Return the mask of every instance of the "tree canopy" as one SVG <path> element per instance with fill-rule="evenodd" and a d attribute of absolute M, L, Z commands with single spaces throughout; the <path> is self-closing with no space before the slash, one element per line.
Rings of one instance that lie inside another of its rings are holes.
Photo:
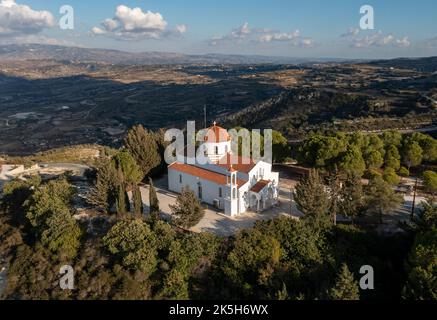
<path fill-rule="evenodd" d="M 152 133 L 147 130 L 141 125 L 137 125 L 132 128 L 128 133 L 124 141 L 124 145 L 128 152 L 132 155 L 136 162 L 139 166 L 142 172 L 143 176 L 147 176 L 151 170 L 158 166 L 161 162 L 161 157 L 159 153 L 158 145 L 156 141 L 156 136 Z"/>
<path fill-rule="evenodd" d="M 437 173 L 433 171 L 425 171 L 422 176 L 423 176 L 424 185 L 426 190 L 430 192 L 435 193 L 437 192 Z"/>
<path fill-rule="evenodd" d="M 298 184 L 295 189 L 294 195 L 294 199 L 296 202 L 299 210 L 303 212 L 305 215 L 318 218 L 329 215 L 329 210 L 331 204 L 329 194 L 325 185 L 319 173 L 315 170 L 311 170 L 308 176 L 302 178 Z"/>
<path fill-rule="evenodd" d="M 204 209 L 199 201 L 193 192 L 187 187 L 183 187 L 181 194 L 178 195 L 175 205 L 169 205 L 172 212 L 172 220 L 175 225 L 185 228 L 190 228 L 194 226 L 203 218 L 204 214 Z"/>

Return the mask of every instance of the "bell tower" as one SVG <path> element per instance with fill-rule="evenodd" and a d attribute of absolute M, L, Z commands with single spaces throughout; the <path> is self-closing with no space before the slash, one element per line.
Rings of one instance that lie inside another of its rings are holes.
<path fill-rule="evenodd" d="M 232 217 L 238 214 L 238 202 L 239 204 L 237 176 L 238 171 L 231 165 L 228 170 L 227 179 L 227 184 L 226 186 L 227 188 L 225 200 L 225 214 L 226 214 Z"/>

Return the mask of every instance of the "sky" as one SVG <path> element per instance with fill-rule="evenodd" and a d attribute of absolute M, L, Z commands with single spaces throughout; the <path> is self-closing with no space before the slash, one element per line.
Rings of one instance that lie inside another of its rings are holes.
<path fill-rule="evenodd" d="M 386 58 L 428 56 L 437 55 L 437 0 L 368 0 L 307 0 L 303 1 L 287 0 L 222 0 L 218 1 L 204 0 L 10 0 L 0 0 L 0 44 L 15 43 L 41 43 L 112 49 L 137 52 L 142 51 L 176 52 L 190 54 L 214 53 L 279 56 L 302 58 Z M 60 8 L 68 4 L 73 9 L 60 14 Z M 364 5 L 368 9 L 359 13 Z M 365 20 L 365 25 L 359 22 Z"/>

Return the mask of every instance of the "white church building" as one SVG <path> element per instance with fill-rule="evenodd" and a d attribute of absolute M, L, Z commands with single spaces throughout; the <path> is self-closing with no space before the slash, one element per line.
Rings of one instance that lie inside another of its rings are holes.
<path fill-rule="evenodd" d="M 195 161 L 189 162 L 185 156 L 185 162 L 175 162 L 168 166 L 168 180 L 169 190 L 180 194 L 183 187 L 189 187 L 196 195 L 201 202 L 211 205 L 218 209 L 223 210 L 226 215 L 233 217 L 249 211 L 260 212 L 276 204 L 278 200 L 279 184 L 279 173 L 272 171 L 272 164 L 261 161 L 255 162 L 251 159 L 244 159 L 231 153 L 231 138 L 225 129 L 218 126 L 214 123 L 213 127 L 207 128 L 202 148 L 209 161 L 205 164 L 199 164 Z"/>

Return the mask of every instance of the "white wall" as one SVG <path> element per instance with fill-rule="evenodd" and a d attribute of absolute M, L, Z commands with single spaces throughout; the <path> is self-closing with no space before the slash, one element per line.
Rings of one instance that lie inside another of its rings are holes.
<path fill-rule="evenodd" d="M 228 142 L 213 143 L 207 142 L 203 143 L 203 147 L 206 152 L 208 157 L 212 162 L 216 162 L 224 156 L 229 152 L 231 151 L 231 146 L 230 141 L 226 141 Z"/>
<path fill-rule="evenodd" d="M 168 173 L 169 188 L 172 192 L 181 193 L 183 187 L 188 186 L 195 194 L 198 198 L 198 182 L 201 182 L 202 188 L 202 201 L 208 204 L 213 205 L 216 199 L 220 200 L 220 209 L 224 209 L 224 199 L 226 195 L 226 187 L 220 185 L 208 180 L 200 179 L 191 175 L 177 171 L 173 169 L 169 168 Z M 220 186 L 222 189 L 222 198 L 219 197 L 219 190 Z M 182 175 L 182 183 L 181 185 L 179 175 Z"/>
<path fill-rule="evenodd" d="M 183 186 L 189 186 L 194 192 L 197 197 L 198 195 L 198 182 L 202 182 L 202 202 L 212 205 L 214 204 L 214 200 L 220 200 L 220 209 L 225 211 L 225 198 L 228 194 L 229 190 L 228 186 L 223 186 L 208 180 L 200 179 L 197 177 L 184 173 L 169 168 L 168 172 L 169 188 L 172 192 L 181 193 Z M 239 171 L 236 178 L 249 181 L 238 189 L 238 199 L 233 202 L 232 206 L 228 206 L 227 215 L 232 211 L 232 215 L 241 214 L 247 211 L 248 208 L 253 206 L 254 204 L 250 190 L 259 180 L 266 180 L 275 181 L 275 185 L 278 186 L 279 182 L 279 173 L 270 171 L 272 167 L 270 164 L 263 162 L 258 162 L 248 175 Z M 208 165 L 196 166 L 227 175 L 228 173 L 226 169 L 212 164 L 206 164 Z M 246 207 L 246 203 L 244 200 L 244 193 L 247 192 L 249 199 L 249 207 Z M 219 188 L 222 187 L 222 198 L 219 197 Z M 179 175 L 182 175 L 182 185 L 179 181 Z"/>
<path fill-rule="evenodd" d="M 251 170 L 246 179 L 250 178 L 250 181 L 252 185 L 256 184 L 257 181 L 262 180 L 269 180 L 274 181 L 278 184 L 279 177 L 279 173 L 271 171 L 272 167 L 271 164 L 264 162 L 258 162 L 255 167 Z"/>
<path fill-rule="evenodd" d="M 250 197 L 250 191 L 249 193 L 250 185 L 251 184 L 247 183 L 246 184 L 240 187 L 238 191 L 239 193 L 239 200 L 240 198 L 239 205 L 239 210 L 240 214 L 241 214 L 247 211 L 248 207 L 246 207 L 246 204 L 244 199 L 244 195 L 247 191 L 247 197 Z"/>

